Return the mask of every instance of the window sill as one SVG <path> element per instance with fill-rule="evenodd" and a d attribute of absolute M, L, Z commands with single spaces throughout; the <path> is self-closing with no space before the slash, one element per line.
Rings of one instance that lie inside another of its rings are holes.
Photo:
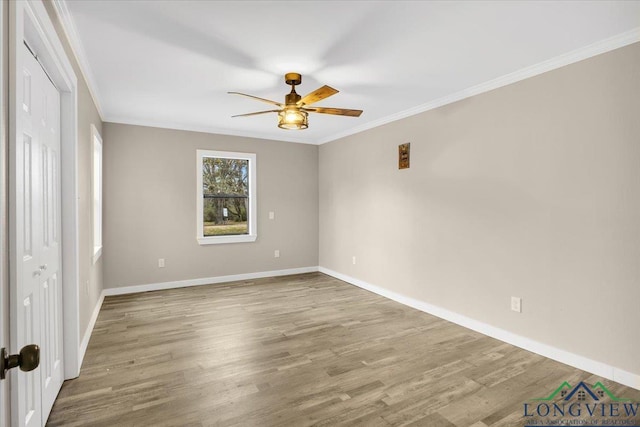
<path fill-rule="evenodd" d="M 231 236 L 199 237 L 197 239 L 198 243 L 201 245 L 222 244 L 233 243 L 254 242 L 257 238 L 257 235 L 229 235 Z"/>

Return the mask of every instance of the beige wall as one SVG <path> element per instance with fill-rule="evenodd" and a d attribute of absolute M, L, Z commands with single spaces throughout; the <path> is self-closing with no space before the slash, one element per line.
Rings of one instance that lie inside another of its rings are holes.
<path fill-rule="evenodd" d="M 629 46 L 493 91 L 321 146 L 319 155 L 320 193 L 320 265 L 335 271 L 561 349 L 640 375 L 640 342 L 637 338 L 640 321 L 640 98 L 640 43 Z M 411 141 L 411 169 L 397 170 L 397 145 Z M 510 296 L 523 297 L 523 314 L 510 311 Z"/>
<path fill-rule="evenodd" d="M 291 143 L 108 123 L 104 123 L 104 231 L 105 287 L 110 288 L 315 266 L 318 262 L 318 146 Z M 257 153 L 258 238 L 256 242 L 200 246 L 196 240 L 196 149 L 248 152 Z M 158 268 L 158 258 L 166 259 L 166 268 Z M 275 220 L 268 220 L 268 211 L 275 211 Z M 274 258 L 275 249 L 280 249 L 280 258 Z"/>
<path fill-rule="evenodd" d="M 65 35 L 53 5 L 50 1 L 43 1 L 76 75 L 78 80 L 77 86 L 78 92 L 78 164 L 79 214 L 79 278 L 80 290 L 79 294 L 80 316 L 80 341 L 88 327 L 90 319 L 102 291 L 102 262 L 101 258 L 95 265 L 92 259 L 93 252 L 92 231 L 91 159 L 92 151 L 90 125 L 94 124 L 100 133 L 102 128 L 102 121 L 87 85 Z"/>

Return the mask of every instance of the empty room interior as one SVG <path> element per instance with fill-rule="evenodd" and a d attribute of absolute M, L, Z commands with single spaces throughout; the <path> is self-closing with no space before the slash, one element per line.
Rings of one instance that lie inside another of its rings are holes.
<path fill-rule="evenodd" d="M 0 233 L 0 427 L 81 426 L 321 426 L 538 427 L 551 425 L 640 426 L 640 1 L 261 1 L 10 0 L 1 2 Z"/>

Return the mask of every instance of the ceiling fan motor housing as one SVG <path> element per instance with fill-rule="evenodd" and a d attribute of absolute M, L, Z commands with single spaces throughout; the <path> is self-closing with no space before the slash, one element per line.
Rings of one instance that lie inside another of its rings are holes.
<path fill-rule="evenodd" d="M 296 105 L 297 103 L 301 98 L 301 96 L 295 92 L 295 91 L 292 86 L 292 92 L 286 95 L 285 98 L 285 104 L 288 105 Z"/>
<path fill-rule="evenodd" d="M 292 73 L 286 73 L 285 76 L 285 80 L 286 84 L 295 86 L 301 84 L 301 75 L 302 74 L 290 72 Z"/>

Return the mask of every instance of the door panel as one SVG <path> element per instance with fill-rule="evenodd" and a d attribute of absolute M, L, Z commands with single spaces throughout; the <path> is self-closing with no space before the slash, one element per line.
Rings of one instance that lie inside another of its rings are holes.
<path fill-rule="evenodd" d="M 23 256 L 23 261 L 28 261 L 32 259 L 33 252 L 32 231 L 32 197 L 33 189 L 32 187 L 33 179 L 31 167 L 32 163 L 32 138 L 26 131 L 23 135 L 23 179 L 24 185 L 22 194 L 23 198 L 22 202 L 23 206 L 23 222 L 24 226 L 23 235 L 23 245 L 24 249 Z"/>
<path fill-rule="evenodd" d="M 40 65 L 24 45 L 19 53 L 22 72 L 22 92 L 19 96 L 18 127 L 15 155 L 16 170 L 15 175 L 16 201 L 15 212 L 16 242 L 16 298 L 12 299 L 16 313 L 16 339 L 11 342 L 16 349 L 34 343 L 40 346 L 40 367 L 30 372 L 12 371 L 12 384 L 17 384 L 17 424 L 28 427 L 44 425 L 63 382 L 62 343 L 62 309 L 60 229 L 60 99 L 58 91 L 49 80 Z"/>
<path fill-rule="evenodd" d="M 42 233 L 38 237 L 38 246 L 40 250 L 40 288 L 42 305 L 41 332 L 41 354 L 43 362 L 43 369 L 41 374 L 42 390 L 42 412 L 43 420 L 47 419 L 63 381 L 63 376 L 60 350 L 62 346 L 62 320 L 60 276 L 61 265 L 60 258 L 60 246 L 53 235 L 59 235 L 60 225 L 56 211 L 59 207 L 60 181 L 56 172 L 59 166 L 60 136 L 59 121 L 60 102 L 59 93 L 47 77 L 44 81 L 44 91 L 42 100 L 43 112 L 40 122 L 41 128 L 41 174 L 42 190 L 40 194 Z"/>
<path fill-rule="evenodd" d="M 18 284 L 15 302 L 19 320 L 14 348 L 19 349 L 28 344 L 40 343 L 40 279 L 38 237 L 42 232 L 40 216 L 41 208 L 41 199 L 38 195 L 42 192 L 40 174 L 40 138 L 39 117 L 41 113 L 41 106 L 33 99 L 43 90 L 42 82 L 38 74 L 39 65 L 28 51 L 22 53 L 23 65 L 22 110 L 18 111 L 20 128 L 16 152 L 18 158 L 15 164 L 21 167 L 16 171 L 17 197 L 22 203 L 17 203 L 17 235 L 23 238 L 18 238 L 16 253 L 18 263 L 17 278 Z M 12 372 L 12 385 L 17 381 L 20 394 L 18 404 L 18 421 L 21 426 L 40 426 L 42 421 L 41 408 L 41 389 L 40 368 L 30 372 Z"/>

